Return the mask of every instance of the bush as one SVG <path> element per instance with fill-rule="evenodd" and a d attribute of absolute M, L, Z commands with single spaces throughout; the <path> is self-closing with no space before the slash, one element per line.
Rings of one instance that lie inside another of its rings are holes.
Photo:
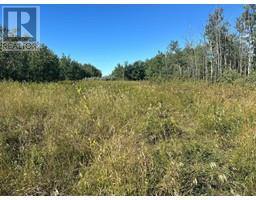
<path fill-rule="evenodd" d="M 253 71 L 250 75 L 246 77 L 246 82 L 254 84 L 256 83 L 256 71 Z"/>
<path fill-rule="evenodd" d="M 225 70 L 222 75 L 218 80 L 218 82 L 229 83 L 235 83 L 233 82 L 241 77 L 241 76 L 237 71 L 233 70 Z"/>

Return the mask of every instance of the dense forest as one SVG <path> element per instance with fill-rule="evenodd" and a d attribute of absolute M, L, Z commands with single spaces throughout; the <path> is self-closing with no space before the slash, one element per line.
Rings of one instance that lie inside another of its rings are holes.
<path fill-rule="evenodd" d="M 201 79 L 214 82 L 219 81 L 226 78 L 247 77 L 253 74 L 253 72 L 256 68 L 256 5 L 245 5 L 243 12 L 236 22 L 235 31 L 231 31 L 231 25 L 224 18 L 224 10 L 221 8 L 217 8 L 213 13 L 209 15 L 208 21 L 205 27 L 203 37 L 197 45 L 192 41 L 186 41 L 185 47 L 181 48 L 178 41 L 171 41 L 167 48 L 166 52 L 160 52 L 154 57 L 145 61 L 137 61 L 132 64 L 125 63 L 124 65 L 118 64 L 113 71 L 111 77 L 114 79 L 139 80 L 157 78 L 165 79 L 166 78 L 184 78 Z"/>
<path fill-rule="evenodd" d="M 78 80 L 90 77 L 102 77 L 101 71 L 94 66 L 90 64 L 82 64 L 72 59 L 68 56 L 62 55 L 62 57 L 60 58 L 44 44 L 42 44 L 38 51 L 2 51 L 2 44 L 0 47 L 0 80 L 29 81 L 39 81 L 37 82 L 46 81 L 71 80 Z"/>

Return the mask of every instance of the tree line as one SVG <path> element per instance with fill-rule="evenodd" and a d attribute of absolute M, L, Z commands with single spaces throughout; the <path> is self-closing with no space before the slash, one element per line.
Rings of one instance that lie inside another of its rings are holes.
<path fill-rule="evenodd" d="M 91 77 L 102 77 L 101 71 L 94 66 L 90 64 L 82 64 L 72 59 L 68 56 L 63 55 L 60 58 L 52 51 L 45 45 L 41 44 L 39 50 L 35 51 L 2 51 L 2 45 L 0 45 L 0 80 L 28 81 L 36 81 L 40 82 L 47 81 L 70 80 L 78 80 Z"/>
<path fill-rule="evenodd" d="M 111 76 L 113 79 L 140 80 L 156 78 L 183 78 L 202 79 L 214 82 L 219 81 L 224 75 L 231 74 L 238 76 L 244 76 L 246 77 L 252 74 L 256 68 L 256 5 L 245 5 L 242 14 L 237 19 L 234 32 L 230 30 L 230 24 L 224 18 L 224 10 L 221 8 L 216 8 L 214 12 L 209 15 L 207 24 L 205 26 L 204 34 L 199 43 L 195 44 L 191 41 L 187 40 L 184 48 L 180 48 L 178 41 L 171 41 L 167 48 L 166 52 L 160 52 L 154 57 L 145 61 L 137 61 L 131 64 L 125 63 L 124 65 L 118 64 L 112 72 Z"/>

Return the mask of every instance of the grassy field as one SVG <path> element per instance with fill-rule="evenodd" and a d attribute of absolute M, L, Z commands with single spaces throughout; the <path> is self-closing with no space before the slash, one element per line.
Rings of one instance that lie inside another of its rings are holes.
<path fill-rule="evenodd" d="M 32 83 L 28 84 L 4 82 L 0 83 L 0 195 L 6 195 L 256 195 L 256 88 L 247 86 L 207 84 L 206 82 L 176 81 L 159 83 L 143 82 L 127 82 L 82 81 L 74 83 L 69 82 L 41 84 Z"/>

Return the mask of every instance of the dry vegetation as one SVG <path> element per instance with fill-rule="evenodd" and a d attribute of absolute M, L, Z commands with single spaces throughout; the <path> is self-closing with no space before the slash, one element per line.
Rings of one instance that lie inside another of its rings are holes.
<path fill-rule="evenodd" d="M 34 83 L 26 84 L 14 82 L 0 82 L 0 195 L 6 195 L 256 195 L 256 91 L 253 87 L 223 84 L 209 84 L 205 82 L 175 81 L 159 83 L 143 82 L 127 82 L 81 81 L 74 84 L 70 82 L 39 84 Z"/>

